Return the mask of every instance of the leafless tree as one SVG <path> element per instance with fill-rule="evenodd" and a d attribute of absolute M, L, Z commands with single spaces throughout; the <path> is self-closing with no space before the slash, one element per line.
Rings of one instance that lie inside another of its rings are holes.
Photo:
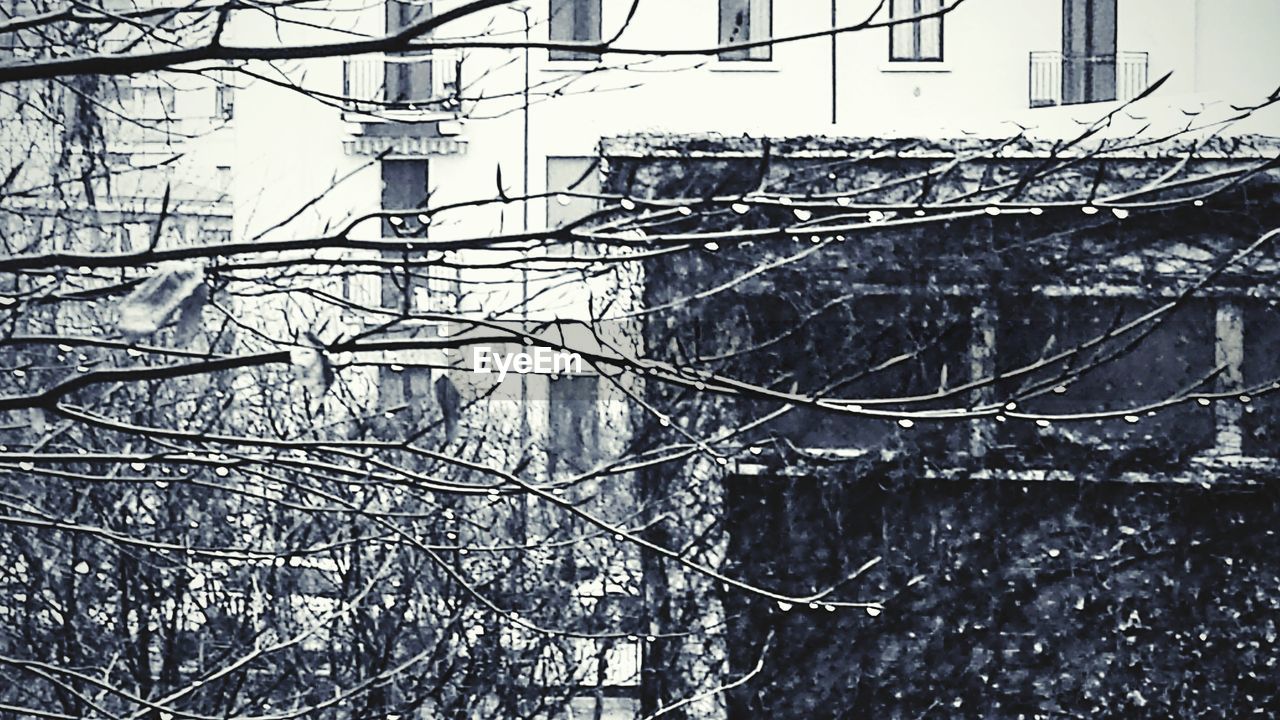
<path fill-rule="evenodd" d="M 768 142 L 722 140 L 723 157 L 691 164 L 658 138 L 621 138 L 601 149 L 602 189 L 518 195 L 498 175 L 492 194 L 460 203 L 367 209 L 313 234 L 294 230 L 310 202 L 258 237 L 237 237 L 227 217 L 198 209 L 223 199 L 215 181 L 203 196 L 181 196 L 181 151 L 139 165 L 110 152 L 109 141 L 129 134 L 192 139 L 212 129 L 165 116 L 174 96 L 200 87 L 224 99 L 242 82 L 277 83 L 327 106 L 362 100 L 323 92 L 259 63 L 391 52 L 553 49 L 611 53 L 643 62 L 886 27 L 881 10 L 850 26 L 710 48 L 629 48 L 616 36 L 591 44 L 451 34 L 451 25 L 509 3 L 475 0 L 425 18 L 393 34 L 274 46 L 229 45 L 224 32 L 243 15 L 325 27 L 325 3 L 9 4 L 0 19 L 4 257 L 0 257 L 0 408 L 5 446 L 0 450 L 0 712 L 46 718 L 558 717 L 578 698 L 602 697 L 611 682 L 641 683 L 646 717 L 711 715 L 768 666 L 780 643 L 767 631 L 740 658 L 726 646 L 725 634 L 764 615 L 809 612 L 876 618 L 920 580 L 879 573 L 880 557 L 842 557 L 819 576 L 792 577 L 772 558 L 732 547 L 744 522 L 723 479 L 758 467 L 930 461 L 912 471 L 943 473 L 958 455 L 980 463 L 1005 425 L 1065 444 L 1209 406 L 1260 400 L 1276 388 L 1280 373 L 1213 356 L 1151 392 L 1074 392 L 1126 362 L 1152 362 L 1162 336 L 1205 297 L 1249 291 L 1271 268 L 1278 228 L 1270 202 L 1248 194 L 1275 181 L 1276 146 L 1221 138 L 1218 131 L 1277 102 L 1276 94 L 1222 117 L 1189 115 L 1182 126 L 1119 137 L 1110 132 L 1165 81 L 1063 140 L 1044 140 L 1020 130 L 992 140 L 835 143 L 808 159 Z M 1018 282 L 1069 289 L 1122 261 L 1162 270 L 1132 273 L 1143 288 L 1125 312 L 1098 304 L 1000 362 L 974 349 L 993 343 L 1004 270 L 1025 269 Z M 593 382 L 571 377 L 492 385 L 465 371 L 464 351 L 482 342 L 576 352 Z M 596 209 L 554 229 L 440 238 L 428 230 L 469 211 L 587 200 Z M 1200 248 L 1167 242 L 1161 231 L 1216 208 L 1223 237 Z M 548 102 L 575 89 L 546 84 L 507 99 L 458 94 L 477 118 L 507 102 Z M 860 447 L 856 457 L 812 446 L 813 423 Z M 591 298 L 584 320 L 546 319 L 568 295 Z M 554 395 L 563 402 L 530 421 L 533 394 Z M 415 300 L 421 290 L 448 296 L 449 304 L 424 309 Z M 817 268 L 837 269 L 822 285 L 803 283 Z M 381 240 L 355 230 L 384 222 Z M 510 287 L 534 288 L 496 303 Z"/>

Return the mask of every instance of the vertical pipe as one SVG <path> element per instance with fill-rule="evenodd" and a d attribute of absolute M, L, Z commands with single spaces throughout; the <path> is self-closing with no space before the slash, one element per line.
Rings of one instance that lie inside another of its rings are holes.
<path fill-rule="evenodd" d="M 524 40 L 523 63 L 522 116 L 523 123 L 522 134 L 523 155 L 522 166 L 522 192 L 525 197 L 529 196 L 530 174 L 530 51 L 529 45 L 531 32 L 531 25 L 529 17 L 529 7 L 520 7 L 524 23 Z M 522 218 L 522 232 L 528 232 L 530 219 L 528 200 L 522 202 L 523 211 Z"/>
<path fill-rule="evenodd" d="M 838 21 L 837 14 L 837 0 L 831 0 L 830 7 L 830 12 L 832 32 L 830 36 L 831 71 L 831 124 L 837 124 L 838 118 L 838 69 L 837 36 L 836 30 Z"/>
<path fill-rule="evenodd" d="M 522 142 L 523 148 L 522 171 L 522 232 L 528 233 L 530 225 L 530 211 L 528 197 L 530 193 L 530 160 L 531 156 L 530 141 L 530 47 L 531 25 L 529 16 L 530 8 L 526 6 L 520 6 L 524 25 L 524 33 L 522 107 Z M 521 437 L 522 447 L 527 445 L 530 433 L 527 375 L 522 375 L 520 379 L 521 385 Z M 521 268 L 521 314 L 527 321 L 528 315 L 529 289 L 528 268 Z"/>

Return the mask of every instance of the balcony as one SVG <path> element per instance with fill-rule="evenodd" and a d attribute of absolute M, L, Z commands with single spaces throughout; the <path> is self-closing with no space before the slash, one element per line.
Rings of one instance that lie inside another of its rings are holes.
<path fill-rule="evenodd" d="M 357 267 L 348 274 L 341 276 L 341 296 L 354 303 L 369 308 L 398 309 L 404 307 L 404 293 L 410 294 L 409 310 L 419 313 L 457 313 L 460 295 L 457 269 L 424 265 L 424 257 L 411 258 L 418 264 L 411 269 L 412 274 L 406 284 L 403 268 L 388 268 L 385 263 L 405 258 L 404 254 L 369 251 L 351 251 L 352 258 L 370 260 L 369 266 Z M 386 241 L 403 241 L 404 237 L 385 237 Z"/>
<path fill-rule="evenodd" d="M 1029 103 L 1032 108 L 1100 102 L 1131 100 L 1148 87 L 1148 52 L 1123 52 L 1112 55 L 1083 56 L 1079 55 L 1063 55 L 1060 51 L 1031 52 L 1029 63 Z"/>
<path fill-rule="evenodd" d="M 453 116 L 459 113 L 461 103 L 460 90 L 461 54 L 445 51 L 434 51 L 430 53 L 398 55 L 373 55 L 347 58 L 344 62 L 343 89 L 344 107 L 349 112 L 373 116 Z"/>

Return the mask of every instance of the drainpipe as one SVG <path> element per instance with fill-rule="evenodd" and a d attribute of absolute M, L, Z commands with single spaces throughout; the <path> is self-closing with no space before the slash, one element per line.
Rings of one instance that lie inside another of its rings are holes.
<path fill-rule="evenodd" d="M 530 129 L 531 121 L 530 98 L 530 47 L 531 25 L 529 15 L 530 7 L 526 5 L 516 5 L 524 20 L 523 85 L 522 91 L 523 117 L 522 142 L 523 149 L 522 170 L 522 191 L 525 198 L 522 204 L 522 232 L 528 233 L 530 224 L 530 204 L 528 198 L 530 191 Z M 530 431 L 528 415 L 529 411 L 528 392 L 528 375 L 523 375 L 521 379 L 522 387 L 522 396 L 521 431 L 522 447 L 528 447 Z M 528 316 L 529 288 L 528 268 L 522 268 L 522 315 L 527 322 Z"/>
<path fill-rule="evenodd" d="M 521 200 L 521 233 L 528 233 L 530 226 L 530 211 L 528 197 L 530 190 L 530 51 L 529 44 L 531 37 L 530 5 L 524 3 L 514 3 L 506 7 L 521 13 L 523 21 L 524 48 L 522 54 L 523 79 L 522 94 L 522 169 Z M 520 376 L 521 396 L 520 433 L 521 447 L 527 447 L 530 434 L 527 376 Z M 527 269 L 521 268 L 521 315 L 523 320 L 528 320 L 529 282 Z"/>
<path fill-rule="evenodd" d="M 531 36 L 530 6 L 520 3 L 511 6 L 522 14 L 524 25 L 524 46 L 523 57 L 522 117 L 523 121 L 522 136 L 523 155 L 522 164 L 522 191 L 524 196 L 528 197 L 530 182 L 530 51 L 529 44 Z M 530 221 L 529 205 L 527 201 L 522 203 L 522 232 L 528 232 Z"/>
<path fill-rule="evenodd" d="M 837 0 L 831 0 L 830 13 L 832 32 L 830 36 L 831 72 L 831 125 L 837 124 L 838 116 L 838 74 L 837 35 L 834 31 L 837 27 Z"/>
<path fill-rule="evenodd" d="M 515 3 L 507 6 L 521 13 L 524 25 L 523 30 L 524 46 L 522 56 L 523 76 L 522 99 L 522 136 L 521 231 L 526 234 L 530 228 L 530 210 L 528 196 L 530 192 L 530 130 L 531 122 L 530 99 L 530 52 L 529 44 L 531 37 L 530 5 L 526 3 Z M 523 451 L 529 447 L 531 432 L 530 422 L 529 375 L 523 373 L 520 377 L 520 446 Z M 522 325 L 527 326 L 530 296 L 528 268 L 521 268 L 521 311 Z M 529 497 L 522 496 L 518 538 L 520 542 L 525 542 L 527 537 L 527 521 L 529 509 Z"/>

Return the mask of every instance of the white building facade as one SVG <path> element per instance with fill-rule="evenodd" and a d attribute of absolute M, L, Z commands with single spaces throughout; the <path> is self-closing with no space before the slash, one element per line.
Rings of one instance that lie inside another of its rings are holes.
<path fill-rule="evenodd" d="M 430 191 L 432 207 L 496 196 L 496 170 L 510 196 L 561 190 L 582 176 L 602 137 L 647 132 L 895 137 L 1011 133 L 1019 126 L 1059 133 L 1076 119 L 1095 119 L 1171 72 L 1157 98 L 1181 109 L 1261 102 L 1276 88 L 1266 70 L 1280 63 L 1280 48 L 1268 38 L 1280 24 L 1280 6 L 1267 0 L 1173 0 L 891 0 L 878 9 L 875 0 L 794 0 L 786 3 L 755 0 L 650 0 L 633 5 L 625 0 L 541 0 L 514 4 L 443 26 L 429 42 L 455 47 L 406 57 L 371 56 L 275 64 L 276 76 L 322 97 L 323 102 L 273 83 L 253 82 L 237 91 L 233 169 L 238 232 L 250 235 L 300 205 L 344 175 L 341 192 L 314 207 L 316 220 L 415 204 Z M 531 202 L 457 212 L 435 219 L 433 236 L 545 228 L 582 209 Z M 352 14 L 350 31 L 374 36 L 452 3 L 393 3 Z M 682 53 L 671 55 L 465 48 L 477 42 L 520 43 L 610 40 L 613 47 Z M 806 39 L 726 52 L 697 54 L 722 42 L 815 35 Z M 893 27 L 851 28 L 930 13 L 934 16 Z M 307 29 L 297 39 L 330 40 L 350 34 Z M 256 27 L 238 28 L 242 41 L 264 40 Z M 382 190 L 383 179 L 401 189 Z"/>

